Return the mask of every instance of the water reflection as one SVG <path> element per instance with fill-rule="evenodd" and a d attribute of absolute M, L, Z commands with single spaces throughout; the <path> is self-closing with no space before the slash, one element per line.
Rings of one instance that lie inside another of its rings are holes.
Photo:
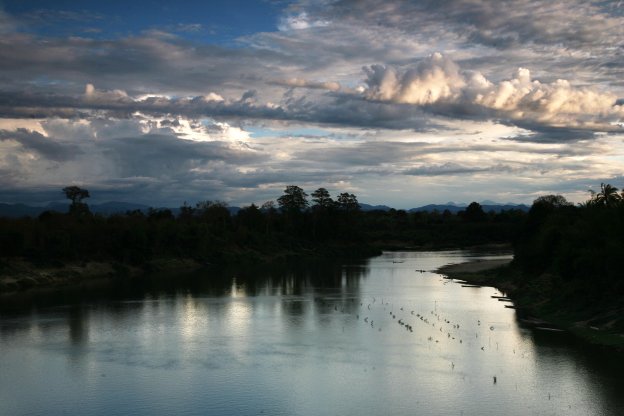
<path fill-rule="evenodd" d="M 364 263 L 301 263 L 274 267 L 207 270 L 178 277 L 162 276 L 117 283 L 105 290 L 84 289 L 59 295 L 54 305 L 48 296 L 33 295 L 22 311 L 1 312 L 0 325 L 0 414 L 50 413 L 163 414 L 179 413 L 194 414 L 303 414 L 463 414 L 468 415 L 523 414 L 623 414 L 624 402 L 617 388 L 621 368 L 615 360 L 577 346 L 564 334 L 535 332 L 517 325 L 515 311 L 490 297 L 499 293 L 491 288 L 464 288 L 430 272 L 445 263 L 462 261 L 470 254 L 462 252 L 388 253 Z"/>
<path fill-rule="evenodd" d="M 74 305 L 69 308 L 68 318 L 69 336 L 71 343 L 77 346 L 85 344 L 88 338 L 89 327 L 88 318 L 88 309 L 84 309 L 79 305 Z"/>

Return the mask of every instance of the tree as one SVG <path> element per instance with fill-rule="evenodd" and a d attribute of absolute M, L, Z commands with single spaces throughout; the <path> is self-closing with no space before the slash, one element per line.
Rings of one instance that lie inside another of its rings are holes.
<path fill-rule="evenodd" d="M 345 193 L 341 193 L 337 198 L 337 204 L 340 209 L 349 212 L 358 211 L 360 208 L 357 198 L 354 194 Z"/>
<path fill-rule="evenodd" d="M 466 221 L 472 222 L 476 222 L 481 221 L 485 219 L 486 215 L 482 207 L 479 203 L 475 202 L 471 202 L 468 206 L 463 213 L 463 216 Z"/>
<path fill-rule="evenodd" d="M 73 204 L 81 203 L 82 200 L 90 197 L 89 191 L 81 188 L 77 186 L 69 186 L 62 189 L 62 193 L 63 192 L 67 198 L 71 200 Z"/>
<path fill-rule="evenodd" d="M 550 194 L 552 195 L 547 195 L 539 197 L 533 201 L 533 206 L 547 206 L 553 208 L 559 208 L 567 206 L 572 206 L 572 204 L 566 200 L 566 198 L 561 195 L 554 195 Z"/>
<path fill-rule="evenodd" d="M 87 204 L 82 202 L 83 199 L 90 197 L 89 191 L 81 188 L 77 186 L 69 186 L 62 189 L 62 191 L 68 199 L 72 201 L 69 208 L 69 213 L 73 215 L 82 215 L 91 214 Z"/>
<path fill-rule="evenodd" d="M 327 209 L 331 208 L 334 204 L 334 202 L 326 188 L 319 188 L 311 194 L 312 200 L 316 206 L 322 208 Z"/>
<path fill-rule="evenodd" d="M 535 199 L 529 211 L 529 219 L 531 223 L 540 222 L 549 215 L 554 212 L 563 208 L 571 207 L 574 205 L 569 202 L 561 195 L 550 194 L 548 195 L 541 196 Z"/>
<path fill-rule="evenodd" d="M 262 230 L 264 226 L 264 216 L 261 211 L 253 202 L 250 206 L 241 208 L 238 212 L 236 216 L 239 224 L 249 229 L 249 230 L 258 231 Z"/>
<path fill-rule="evenodd" d="M 302 188 L 292 185 L 288 185 L 284 191 L 284 195 L 280 196 L 277 201 L 281 209 L 285 211 L 294 212 L 299 212 L 303 210 L 308 207 L 307 195 Z"/>
<path fill-rule="evenodd" d="M 183 221 L 189 221 L 193 218 L 195 211 L 195 209 L 188 205 L 186 201 L 185 200 L 182 206 L 181 206 L 179 210 L 178 219 L 182 220 Z"/>
<path fill-rule="evenodd" d="M 622 197 L 618 193 L 618 188 L 614 187 L 609 184 L 601 183 L 601 188 L 600 192 L 596 193 L 594 191 L 590 191 L 592 197 L 590 201 L 590 205 L 610 207 L 617 205 L 620 201 Z"/>
<path fill-rule="evenodd" d="M 260 209 L 264 212 L 272 212 L 276 210 L 274 201 L 270 200 L 271 201 L 267 201 L 262 204 Z"/>
<path fill-rule="evenodd" d="M 223 232 L 227 226 L 230 220 L 230 213 L 227 207 L 227 203 L 222 201 L 213 201 L 207 200 L 205 201 L 201 201 L 196 204 L 196 211 L 201 219 L 203 221 L 211 226 L 216 231 Z"/>

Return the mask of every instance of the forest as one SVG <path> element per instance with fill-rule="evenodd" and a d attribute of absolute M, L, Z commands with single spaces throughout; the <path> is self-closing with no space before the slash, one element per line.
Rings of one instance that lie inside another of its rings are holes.
<path fill-rule="evenodd" d="M 106 216 L 91 213 L 85 201 L 90 195 L 88 190 L 73 186 L 64 188 L 63 192 L 71 202 L 67 213 L 47 211 L 35 218 L 0 218 L 0 249 L 4 257 L 22 257 L 39 263 L 84 260 L 111 261 L 139 265 L 154 258 L 165 257 L 191 258 L 206 264 L 219 264 L 237 261 L 251 262 L 274 259 L 287 255 L 306 255 L 367 257 L 383 249 L 402 248 L 454 248 L 493 243 L 510 243 L 518 233 L 527 215 L 520 209 L 487 214 L 476 201 L 455 215 L 449 212 L 407 212 L 403 210 L 375 211 L 363 212 L 355 194 L 339 193 L 334 200 L 325 188 L 319 188 L 309 195 L 300 187 L 290 184 L 276 201 L 270 201 L 259 207 L 253 204 L 232 215 L 224 202 L 206 200 L 191 206 L 184 203 L 175 216 L 170 209 L 153 209 Z"/>

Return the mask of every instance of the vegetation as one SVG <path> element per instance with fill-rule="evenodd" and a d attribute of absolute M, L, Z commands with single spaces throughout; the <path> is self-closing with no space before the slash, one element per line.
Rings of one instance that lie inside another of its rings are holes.
<path fill-rule="evenodd" d="M 456 215 L 449 212 L 421 212 L 411 213 L 401 210 L 363 212 L 355 194 L 339 193 L 334 200 L 324 187 L 311 192 L 311 204 L 306 192 L 298 186 L 287 186 L 276 205 L 272 200 L 259 207 L 253 204 L 232 215 L 225 202 L 204 200 L 191 207 L 185 202 L 176 215 L 169 209 L 151 209 L 147 212 L 135 211 L 109 216 L 93 215 L 84 200 L 90 196 L 88 190 L 73 186 L 61 190 L 72 203 L 67 213 L 46 211 L 37 218 L 0 219 L 0 249 L 4 257 L 18 257 L 41 263 L 72 261 L 114 261 L 131 265 L 140 265 L 153 259 L 166 258 L 190 258 L 206 263 L 251 262 L 283 256 L 304 254 L 366 256 L 379 252 L 379 248 L 418 247 L 427 248 L 458 247 L 477 244 L 510 242 L 519 229 L 525 215 L 522 211 L 509 211 L 496 214 L 483 212 L 479 204 L 473 203 L 465 211 Z"/>
<path fill-rule="evenodd" d="M 515 246 L 515 258 L 513 266 L 520 273 L 515 282 L 521 292 L 543 314 L 547 314 L 554 318 L 561 317 L 578 321 L 586 320 L 589 326 L 600 327 L 624 333 L 624 303 L 624 278 L 621 259 L 624 252 L 624 196 L 617 193 L 617 188 L 607 184 L 602 184 L 600 193 L 594 193 L 586 203 L 575 207 L 560 196 L 543 197 L 536 200 L 528 214 L 527 223 Z"/>
<path fill-rule="evenodd" d="M 602 184 L 600 192 L 592 193 L 590 199 L 576 207 L 559 195 L 549 195 L 540 197 L 535 200 L 514 243 L 514 261 L 507 267 L 480 273 L 451 273 L 451 277 L 467 280 L 471 282 L 499 287 L 513 297 L 522 314 L 528 314 L 569 329 L 586 339 L 602 345 L 614 345 L 624 350 L 624 275 L 622 271 L 622 255 L 624 251 L 624 194 L 612 185 Z"/>

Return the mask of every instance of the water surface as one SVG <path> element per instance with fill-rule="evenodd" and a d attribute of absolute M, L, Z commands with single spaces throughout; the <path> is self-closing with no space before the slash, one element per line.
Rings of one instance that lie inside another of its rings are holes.
<path fill-rule="evenodd" d="M 624 396 L 619 385 L 621 363 L 611 356 L 586 350 L 565 334 L 536 331 L 519 326 L 514 311 L 490 296 L 502 294 L 493 288 L 467 288 L 431 272 L 442 265 L 474 258 L 474 254 L 458 251 L 444 252 L 394 252 L 360 263 L 335 264 L 307 263 L 290 267 L 212 271 L 171 279 L 142 281 L 89 291 L 78 291 L 35 297 L 28 311 L 4 311 L 0 316 L 0 415 L 136 414 L 141 415 L 272 415 L 624 415 Z"/>

